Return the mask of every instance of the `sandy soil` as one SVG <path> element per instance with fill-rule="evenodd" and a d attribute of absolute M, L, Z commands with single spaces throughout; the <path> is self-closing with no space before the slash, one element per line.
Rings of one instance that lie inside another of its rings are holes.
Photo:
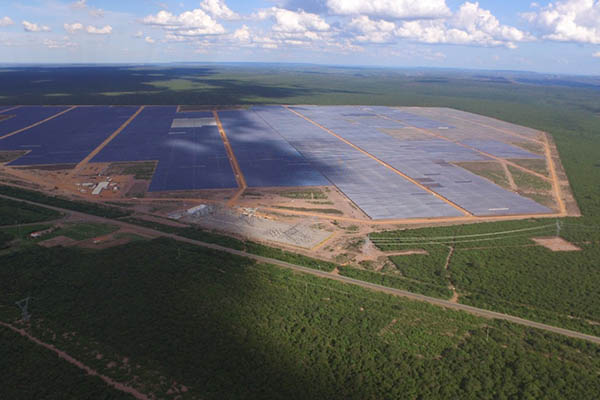
<path fill-rule="evenodd" d="M 540 245 L 549 249 L 554 252 L 571 251 L 579 251 L 582 249 L 559 237 L 551 237 L 549 238 L 532 238 L 533 241 Z"/>

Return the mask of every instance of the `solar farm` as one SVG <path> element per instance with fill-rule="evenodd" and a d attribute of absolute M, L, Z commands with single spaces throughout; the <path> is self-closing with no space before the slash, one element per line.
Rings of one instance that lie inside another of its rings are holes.
<path fill-rule="evenodd" d="M 257 215 L 272 220 L 294 218 L 363 224 L 401 224 L 564 216 L 568 214 L 569 187 L 554 145 L 546 133 L 505 122 L 452 109 L 372 106 L 288 106 L 270 105 L 215 110 L 176 106 L 35 106 L 3 107 L 0 111 L 0 150 L 3 180 L 39 186 L 49 191 L 100 202 L 139 204 L 163 216 L 172 215 L 177 207 L 210 204 L 228 212 Z M 174 201 L 172 208 L 156 206 Z"/>

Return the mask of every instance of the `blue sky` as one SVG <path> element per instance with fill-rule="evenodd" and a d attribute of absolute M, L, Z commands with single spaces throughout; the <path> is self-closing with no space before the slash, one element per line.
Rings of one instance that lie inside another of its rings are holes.
<path fill-rule="evenodd" d="M 209 62 L 235 61 L 286 62 L 413 67 L 436 67 L 525 70 L 556 73 L 600 75 L 600 0 L 567 0 L 528 2 L 508 0 L 501 1 L 417 0 L 264 0 L 258 1 L 218 0 L 4 0 L 0 4 L 0 48 L 5 62 L 26 63 L 79 63 L 98 62 L 141 63 L 186 61 Z"/>

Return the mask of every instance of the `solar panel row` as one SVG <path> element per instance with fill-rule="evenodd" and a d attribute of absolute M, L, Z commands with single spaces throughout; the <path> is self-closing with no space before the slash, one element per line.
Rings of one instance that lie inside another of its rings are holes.
<path fill-rule="evenodd" d="M 60 116 L 16 135 L 8 137 L 0 141 L 0 150 L 31 150 L 26 155 L 13 161 L 8 165 L 29 165 L 70 164 L 77 163 L 83 159 L 129 118 L 136 111 L 136 107 L 91 106 L 93 107 L 79 107 Z M 39 120 L 55 113 L 61 109 L 52 107 L 52 110 L 45 110 L 38 108 L 32 109 L 27 107 L 22 110 L 34 113 L 35 117 L 24 115 L 20 122 Z M 21 111 L 21 108 L 14 111 Z"/>
<path fill-rule="evenodd" d="M 287 110 L 276 106 L 253 107 L 256 113 L 275 129 L 314 166 L 369 216 L 374 219 L 459 216 L 463 213 L 415 185 L 371 158 Z"/>
<path fill-rule="evenodd" d="M 332 111 L 329 107 L 302 107 L 302 114 L 336 133 L 357 146 L 416 180 L 428 178 L 432 181 L 426 185 L 432 190 L 477 216 L 505 214 L 550 213 L 550 210 L 529 199 L 503 189 L 487 180 L 461 168 L 448 164 L 453 161 L 474 161 L 486 159 L 479 154 L 454 143 L 441 140 L 403 142 L 371 129 L 365 131 L 362 127 L 354 125 L 341 116 L 338 108 Z M 507 145 L 498 142 L 491 145 L 485 142 L 480 144 L 493 151 L 504 152 L 508 154 L 527 153 L 512 149 Z"/>
<path fill-rule="evenodd" d="M 219 116 L 249 187 L 306 186 L 323 186 L 331 183 L 320 173 L 293 147 L 275 130 L 271 127 L 254 111 L 240 110 L 242 111 L 225 111 L 219 112 Z"/>
<path fill-rule="evenodd" d="M 21 129 L 36 123 L 54 115 L 68 108 L 63 106 L 23 106 L 2 114 L 12 116 L 8 119 L 2 120 L 0 122 L 0 136 L 2 136 Z"/>
<path fill-rule="evenodd" d="M 192 123 L 190 127 L 182 122 L 173 124 L 178 119 L 192 119 L 213 118 L 211 113 L 185 113 L 185 116 L 176 112 L 177 108 L 173 106 L 153 106 L 146 108 L 114 139 L 94 158 L 91 162 L 107 162 L 157 160 L 158 164 L 149 189 L 150 191 L 191 190 L 233 188 L 237 187 L 234 175 L 216 124 L 205 120 L 206 124 Z"/>

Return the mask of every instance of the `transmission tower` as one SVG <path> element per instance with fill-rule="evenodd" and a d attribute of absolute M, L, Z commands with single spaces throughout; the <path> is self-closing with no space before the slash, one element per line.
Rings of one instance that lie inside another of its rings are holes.
<path fill-rule="evenodd" d="M 29 301 L 31 297 L 26 298 L 16 302 L 15 304 L 19 307 L 22 313 L 22 317 L 23 321 L 27 322 L 29 321 L 31 316 L 28 311 L 28 307 Z"/>

